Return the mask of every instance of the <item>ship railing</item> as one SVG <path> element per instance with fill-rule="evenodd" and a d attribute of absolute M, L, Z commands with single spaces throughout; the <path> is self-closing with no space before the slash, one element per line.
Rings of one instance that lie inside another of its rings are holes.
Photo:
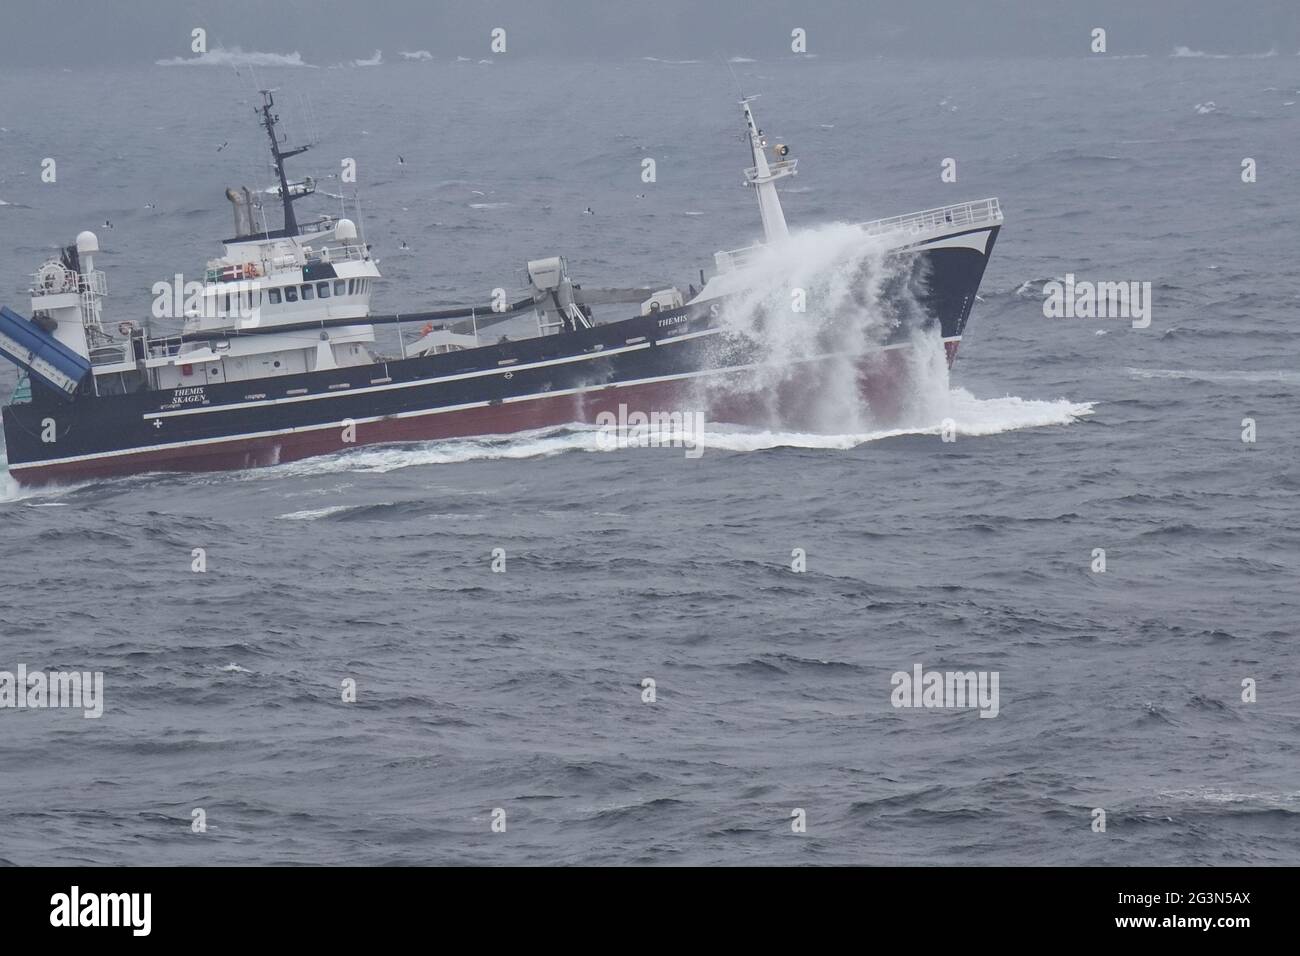
<path fill-rule="evenodd" d="M 19 376 L 10 398 L 9 404 L 14 405 L 31 403 L 32 397 L 29 375 L 26 371 L 20 371 Z"/>
<path fill-rule="evenodd" d="M 323 245 L 319 247 L 302 247 L 300 252 L 248 260 L 238 263 L 230 262 L 224 259 L 209 260 L 205 272 L 205 283 L 210 284 L 220 284 L 265 278 L 287 268 L 299 268 L 304 265 L 317 262 L 365 261 L 369 259 L 368 249 L 361 243 L 340 243 L 335 245 Z M 247 268 L 250 264 L 257 268 L 255 273 L 250 273 Z"/>
<path fill-rule="evenodd" d="M 982 200 L 951 205 L 895 217 L 886 218 L 858 224 L 861 229 L 871 235 L 887 234 L 897 232 L 922 232 L 934 228 L 943 228 L 949 226 L 970 226 L 1001 222 L 1003 218 L 999 203 L 996 197 Z"/>
<path fill-rule="evenodd" d="M 340 243 L 333 245 L 325 245 L 318 247 L 304 247 L 304 253 L 308 261 L 315 259 L 327 262 L 342 261 L 363 261 L 369 258 L 368 250 L 364 243 L 354 242 L 352 243 Z"/>
<path fill-rule="evenodd" d="M 146 353 L 152 357 L 173 357 L 179 354 L 183 345 L 189 344 L 181 335 L 148 339 Z"/>
<path fill-rule="evenodd" d="M 91 361 L 93 366 L 116 365 L 127 361 L 130 357 L 130 342 L 114 342 L 109 344 L 99 345 L 91 349 Z"/>
<path fill-rule="evenodd" d="M 80 277 L 77 272 L 64 266 L 57 260 L 52 260 L 42 266 L 41 270 L 31 274 L 32 282 L 30 289 L 32 295 L 52 295 L 80 291 Z"/>
<path fill-rule="evenodd" d="M 300 234 L 312 234 L 331 230 L 337 226 L 339 220 L 328 216 L 321 219 L 310 221 L 299 225 Z"/>
<path fill-rule="evenodd" d="M 98 296 L 106 296 L 108 292 L 108 284 L 106 274 L 99 270 L 94 270 L 87 274 L 79 275 L 79 289 L 84 294 L 88 293 Z"/>
<path fill-rule="evenodd" d="M 768 173 L 766 177 L 761 177 L 757 166 L 746 168 L 743 172 L 748 183 L 765 182 L 795 174 L 797 170 L 798 158 L 773 162 L 768 164 Z"/>
<path fill-rule="evenodd" d="M 995 224 L 1002 222 L 1003 216 L 998 199 L 990 198 L 930 209 L 908 214 L 860 223 L 856 226 L 869 236 L 920 234 L 934 229 Z M 715 260 L 718 270 L 724 272 L 746 267 L 765 246 L 760 243 L 739 249 L 716 253 Z"/>
<path fill-rule="evenodd" d="M 91 294 L 105 297 L 108 293 L 108 283 L 105 273 L 96 269 L 87 274 L 81 274 L 62 265 L 63 272 L 62 276 L 42 270 L 32 274 L 33 281 L 30 290 L 33 295 L 44 295 L 66 293 Z"/>

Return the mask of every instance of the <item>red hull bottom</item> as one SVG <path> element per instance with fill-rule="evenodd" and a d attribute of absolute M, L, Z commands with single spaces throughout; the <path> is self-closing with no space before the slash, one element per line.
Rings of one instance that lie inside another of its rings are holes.
<path fill-rule="evenodd" d="M 772 382 L 759 382 L 751 372 L 606 387 L 575 394 L 531 397 L 525 400 L 443 413 L 388 418 L 353 425 L 352 441 L 345 441 L 344 428 L 321 428 L 266 437 L 246 438 L 152 450 L 10 470 L 13 477 L 25 486 L 154 472 L 198 472 L 247 469 L 285 463 L 368 445 L 508 434 L 575 423 L 596 424 L 602 412 L 618 417 L 621 409 L 646 413 L 702 412 L 708 421 L 815 431 L 835 398 L 817 393 L 825 369 L 809 367 Z M 888 421 L 899 412 L 910 367 L 910 348 L 879 352 L 844 367 L 851 384 L 842 398 L 847 402 L 866 402 L 877 421 Z M 949 365 L 955 358 L 958 341 L 945 342 Z"/>

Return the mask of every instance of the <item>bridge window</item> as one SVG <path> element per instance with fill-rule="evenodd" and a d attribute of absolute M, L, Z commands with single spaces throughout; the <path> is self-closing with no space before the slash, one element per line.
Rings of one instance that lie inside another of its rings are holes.
<path fill-rule="evenodd" d="M 339 279 L 334 281 L 334 295 L 338 296 L 346 294 L 346 280 Z"/>
<path fill-rule="evenodd" d="M 308 284 L 301 285 L 301 297 L 303 301 L 308 301 L 314 298 L 314 290 L 312 285 Z"/>
<path fill-rule="evenodd" d="M 287 286 L 284 290 L 285 301 L 290 303 L 298 301 L 298 293 L 296 288 L 292 286 Z"/>
<path fill-rule="evenodd" d="M 330 283 L 328 281 L 318 282 L 316 287 L 319 298 L 323 299 L 330 297 L 331 293 Z"/>
<path fill-rule="evenodd" d="M 281 294 L 279 289 L 269 289 L 267 292 L 268 299 L 270 304 L 280 304 L 281 300 Z"/>

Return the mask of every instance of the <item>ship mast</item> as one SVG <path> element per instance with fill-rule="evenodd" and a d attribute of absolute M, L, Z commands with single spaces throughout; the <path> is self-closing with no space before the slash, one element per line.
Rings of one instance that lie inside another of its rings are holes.
<path fill-rule="evenodd" d="M 766 242 L 771 243 L 788 238 L 788 229 L 774 181 L 796 173 L 797 159 L 782 159 L 769 164 L 765 153 L 767 142 L 761 129 L 757 127 L 750 105 L 752 97 L 745 97 L 740 101 L 745 117 L 749 142 L 754 165 L 744 171 L 747 184 L 755 186 Z M 785 156 L 789 149 L 783 145 L 776 145 L 775 150 L 778 155 Z"/>
<path fill-rule="evenodd" d="M 261 124 L 266 129 L 270 139 L 275 168 L 278 176 L 283 212 L 283 232 L 290 237 L 300 234 L 292 202 L 314 192 L 314 184 L 310 177 L 300 183 L 293 184 L 297 190 L 296 194 L 291 191 L 284 165 L 284 160 L 307 151 L 311 146 L 306 145 L 286 150 L 281 150 L 281 142 L 275 128 L 280 116 L 270 111 L 274 105 L 273 89 L 259 90 L 265 101 L 258 111 L 262 116 Z"/>

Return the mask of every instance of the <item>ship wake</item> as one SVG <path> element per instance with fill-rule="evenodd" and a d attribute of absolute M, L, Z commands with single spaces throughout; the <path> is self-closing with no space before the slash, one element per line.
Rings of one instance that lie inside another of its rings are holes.
<path fill-rule="evenodd" d="M 698 443 L 705 457 L 718 452 L 745 453 L 780 448 L 846 450 L 879 441 L 907 436 L 940 436 L 982 437 L 1035 428 L 1068 425 L 1092 414 L 1094 403 L 1059 400 L 1032 400 L 1011 396 L 981 400 L 963 388 L 946 388 L 941 394 L 930 395 L 923 414 L 917 406 L 911 423 L 846 432 L 814 432 L 741 426 L 707 421 L 701 434 L 678 435 L 688 447 Z M 682 456 L 683 450 L 672 443 L 673 436 L 666 432 L 658 436 L 659 447 L 626 448 L 610 451 L 598 425 L 574 424 L 519 433 L 385 446 L 364 446 L 348 452 L 240 473 L 248 480 L 350 473 L 386 473 L 413 467 L 495 461 L 537 460 L 570 453 L 601 453 L 623 455 Z"/>

